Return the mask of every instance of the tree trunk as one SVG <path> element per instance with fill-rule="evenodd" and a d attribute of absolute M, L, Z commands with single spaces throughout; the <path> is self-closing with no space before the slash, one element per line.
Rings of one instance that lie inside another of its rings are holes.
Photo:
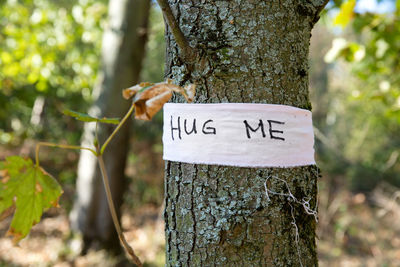
<path fill-rule="evenodd" d="M 317 266 L 315 235 L 315 217 L 307 214 L 303 206 L 289 201 L 287 197 L 270 194 L 270 202 L 266 196 L 264 185 L 267 178 L 276 177 L 285 180 L 296 199 L 310 199 L 311 209 L 316 206 L 318 168 L 314 166 L 290 168 L 247 168 L 189 164 L 168 161 L 165 168 L 165 186 L 166 256 L 167 266 Z M 167 47 L 166 75 L 183 85 L 192 81 L 198 85 L 194 103 L 211 103 L 230 102 L 284 104 L 306 109 L 311 109 L 308 93 L 308 55 L 311 30 L 318 18 L 318 14 L 325 4 L 317 0 L 303 1 L 288 0 L 274 1 L 215 1 L 211 0 L 195 1 L 168 1 L 180 27 L 191 45 L 200 52 L 195 65 L 186 64 L 168 26 L 166 35 Z M 272 191 L 287 193 L 286 185 L 274 178 L 267 185 Z M 174 96 L 173 102 L 185 102 L 180 96 Z"/>
<path fill-rule="evenodd" d="M 138 82 L 144 51 L 150 5 L 150 0 L 111 0 L 109 4 L 109 25 L 103 36 L 102 47 L 102 71 L 99 76 L 99 82 L 94 91 L 96 102 L 89 113 L 97 116 L 118 117 L 122 118 L 132 104 L 122 98 L 122 90 Z M 84 253 L 94 241 L 98 241 L 97 246 L 120 250 L 119 241 L 114 228 L 108 207 L 100 173 L 95 157 L 86 151 L 82 151 L 79 161 L 77 187 L 77 198 L 70 216 L 72 228 L 79 231 L 83 234 L 84 246 Z M 126 187 L 124 174 L 129 143 L 129 136 L 130 122 L 127 122 L 119 132 L 107 148 L 104 157 L 105 164 L 110 178 L 110 185 L 115 205 L 120 213 L 119 209 L 123 201 L 122 197 Z M 86 124 L 82 144 L 86 146 L 92 146 L 94 139 L 94 124 Z M 102 144 L 116 126 L 101 126 L 99 138 Z"/>
<path fill-rule="evenodd" d="M 332 41 L 333 37 L 327 33 L 328 29 L 324 26 L 319 25 L 313 29 L 313 38 L 311 38 L 310 66 L 311 71 L 310 80 L 310 93 L 313 104 L 313 120 L 315 127 L 317 127 L 320 132 L 326 135 L 329 130 L 326 123 L 327 116 L 330 104 L 329 100 L 332 99 L 329 95 L 329 71 L 331 66 L 324 61 L 324 55 L 327 53 Z M 316 134 L 316 146 L 317 150 L 316 152 L 320 158 L 325 158 L 330 155 L 335 155 L 326 149 L 330 144 L 322 142 L 322 139 Z"/>

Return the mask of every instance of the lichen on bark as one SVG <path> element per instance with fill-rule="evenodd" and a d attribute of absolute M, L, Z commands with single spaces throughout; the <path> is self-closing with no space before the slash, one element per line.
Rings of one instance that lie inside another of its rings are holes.
<path fill-rule="evenodd" d="M 310 205 L 316 204 L 318 167 L 314 166 L 291 168 L 246 168 L 166 162 L 165 189 L 166 206 L 165 210 L 167 266 L 317 266 L 314 217 L 306 214 L 302 206 L 295 203 L 289 203 L 287 197 L 271 195 L 269 202 L 263 185 L 268 177 L 276 176 L 286 181 L 296 199 L 311 198 Z M 194 103 L 242 102 L 283 104 L 310 109 L 308 93 L 308 51 L 311 32 L 322 4 L 317 1 L 259 1 L 255 0 L 243 1 L 182 0 L 168 2 L 189 44 L 198 50 L 198 60 L 189 66 L 180 56 L 180 51 L 167 27 L 167 51 L 166 76 L 173 79 L 182 85 L 194 82 L 198 85 Z M 277 193 L 286 190 L 285 185 L 275 180 L 270 180 L 269 188 Z M 294 206 L 294 215 L 299 234 L 299 243 L 296 245 L 291 206 Z M 173 102 L 184 102 L 180 96 L 174 96 Z"/>

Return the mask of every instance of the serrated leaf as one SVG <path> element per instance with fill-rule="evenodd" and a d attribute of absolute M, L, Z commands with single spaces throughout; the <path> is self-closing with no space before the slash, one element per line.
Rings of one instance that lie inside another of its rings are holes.
<path fill-rule="evenodd" d="M 63 192 L 57 181 L 40 167 L 35 165 L 30 159 L 25 159 L 18 156 L 12 156 L 7 158 L 0 165 L 0 216 L 2 219 L 13 213 L 13 209 L 15 209 L 14 215 L 9 229 L 7 234 L 14 237 L 14 242 L 17 242 L 26 236 L 33 225 L 39 222 L 43 212 L 53 206 L 58 206 L 58 200 Z"/>
<path fill-rule="evenodd" d="M 353 17 L 354 15 L 354 9 L 356 4 L 356 0 L 348 0 L 350 1 L 343 2 L 340 7 L 340 11 L 334 20 L 334 25 L 339 25 L 343 27 L 343 28 L 347 26 L 347 25 Z"/>
<path fill-rule="evenodd" d="M 118 124 L 119 122 L 119 118 L 109 118 L 103 117 L 105 118 L 99 118 L 93 117 L 87 114 L 70 110 L 67 109 L 63 111 L 63 115 L 64 114 L 68 116 L 73 117 L 78 120 L 86 122 L 98 122 L 110 124 Z"/>

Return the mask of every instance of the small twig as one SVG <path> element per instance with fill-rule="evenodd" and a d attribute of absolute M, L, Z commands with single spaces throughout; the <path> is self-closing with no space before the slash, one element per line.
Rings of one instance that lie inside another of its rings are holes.
<path fill-rule="evenodd" d="M 99 142 L 98 131 L 98 123 L 99 125 L 98 121 L 96 121 L 95 128 L 95 136 L 94 145 L 98 151 Z"/>
<path fill-rule="evenodd" d="M 167 23 L 170 28 L 173 35 L 177 44 L 182 51 L 183 58 L 190 63 L 194 62 L 194 61 L 196 57 L 196 51 L 191 47 L 190 46 L 187 40 L 183 34 L 175 18 L 169 5 L 167 0 L 157 0 L 158 3 L 163 13 L 165 19 Z"/>
<path fill-rule="evenodd" d="M 105 169 L 105 166 L 102 155 L 100 152 L 97 157 L 99 164 L 102 176 L 106 194 L 108 204 L 113 222 L 119 238 L 123 246 L 126 251 L 131 257 L 133 261 L 138 267 L 142 267 L 143 266 L 141 262 L 134 252 L 132 248 L 127 242 L 121 228 L 113 201 L 110 188 L 108 175 Z"/>
<path fill-rule="evenodd" d="M 126 121 L 130 116 L 134 110 L 135 106 L 136 105 L 132 104 L 129 110 L 113 132 L 108 138 L 102 146 L 99 152 L 99 154 L 103 154 L 105 149 L 109 143 L 115 135 L 120 129 Z"/>
<path fill-rule="evenodd" d="M 36 144 L 35 157 L 36 166 L 39 166 L 39 152 L 40 146 L 54 147 L 68 149 L 72 149 L 87 150 L 91 152 L 96 156 L 97 156 L 97 154 L 95 150 L 88 148 L 79 146 L 69 145 L 58 144 L 45 142 L 39 142 Z"/>
<path fill-rule="evenodd" d="M 318 11 L 319 14 L 325 7 L 329 2 L 331 0 L 324 0 L 323 4 L 319 6 Z"/>

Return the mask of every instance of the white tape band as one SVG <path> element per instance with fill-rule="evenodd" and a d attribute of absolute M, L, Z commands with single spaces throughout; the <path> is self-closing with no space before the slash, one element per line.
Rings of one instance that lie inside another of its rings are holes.
<path fill-rule="evenodd" d="M 182 104 L 166 103 L 164 107 L 163 148 L 163 156 L 164 160 L 198 164 L 224 165 L 246 167 L 289 167 L 309 165 L 315 164 L 314 155 L 314 138 L 312 122 L 312 115 L 310 111 L 290 106 L 269 104 L 226 103 L 216 104 Z"/>

